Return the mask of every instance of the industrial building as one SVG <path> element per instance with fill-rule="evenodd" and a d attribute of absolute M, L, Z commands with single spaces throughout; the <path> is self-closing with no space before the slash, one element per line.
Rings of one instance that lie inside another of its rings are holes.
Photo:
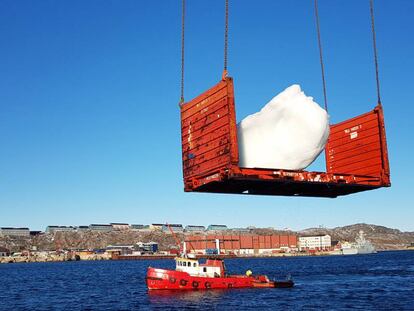
<path fill-rule="evenodd" d="M 313 235 L 311 236 L 301 236 L 300 235 L 298 245 L 299 243 L 299 250 L 301 251 L 316 250 L 320 251 L 321 250 L 328 250 L 330 249 L 332 245 L 331 236 L 329 235 Z"/>
<path fill-rule="evenodd" d="M 204 232 L 205 230 L 205 226 L 197 225 L 187 225 L 185 228 L 185 232 Z"/>
<path fill-rule="evenodd" d="M 207 231 L 224 231 L 228 230 L 228 227 L 226 225 L 222 225 L 212 224 L 207 227 Z"/>
<path fill-rule="evenodd" d="M 45 232 L 47 233 L 64 232 L 70 232 L 75 230 L 75 228 L 71 226 L 63 226 L 49 225 L 48 227 L 47 225 Z"/>
<path fill-rule="evenodd" d="M 110 223 L 110 224 L 114 230 L 118 230 L 120 231 L 124 230 L 128 230 L 130 229 L 130 225 L 126 223 Z"/>
<path fill-rule="evenodd" d="M 168 226 L 166 225 L 163 226 L 162 231 L 166 233 L 170 233 L 171 231 L 169 230 L 171 230 L 176 233 L 181 233 L 185 230 L 184 229 L 182 224 L 168 224 Z"/>
<path fill-rule="evenodd" d="M 0 230 L 0 235 L 9 236 L 21 236 L 26 237 L 30 236 L 30 232 L 29 228 L 24 228 L 26 227 L 21 228 L 9 227 L 1 227 Z"/>
<path fill-rule="evenodd" d="M 113 229 L 112 225 L 108 224 L 90 224 L 89 227 L 90 230 L 97 231 L 101 231 L 105 232 L 112 231 Z"/>
<path fill-rule="evenodd" d="M 251 255 L 266 254 L 282 252 L 288 252 L 293 250 L 297 250 L 297 235 L 251 235 L 247 234 L 243 235 L 219 235 L 197 235 L 189 236 L 185 239 L 187 251 L 193 252 L 201 254 L 205 254 L 214 250 L 218 253 L 233 253 L 237 255 Z"/>

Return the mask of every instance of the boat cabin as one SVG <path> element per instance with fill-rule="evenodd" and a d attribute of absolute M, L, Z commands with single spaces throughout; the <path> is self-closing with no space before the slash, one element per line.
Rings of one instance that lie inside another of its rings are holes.
<path fill-rule="evenodd" d="M 176 261 L 176 271 L 185 272 L 192 276 L 213 277 L 224 277 L 225 273 L 225 269 L 224 265 L 223 260 L 219 259 L 207 259 L 204 264 L 200 264 L 197 259 L 181 257 L 178 257 L 174 260 Z"/>

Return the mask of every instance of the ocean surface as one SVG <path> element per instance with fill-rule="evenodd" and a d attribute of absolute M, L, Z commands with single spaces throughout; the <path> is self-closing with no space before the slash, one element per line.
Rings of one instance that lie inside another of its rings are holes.
<path fill-rule="evenodd" d="M 248 268 L 259 274 L 266 274 L 271 278 L 283 278 L 290 273 L 297 285 L 291 289 L 242 289 L 178 292 L 147 292 L 144 279 L 147 266 L 173 268 L 173 260 L 133 261 L 112 261 L 4 264 L 0 266 L 0 310 L 346 310 L 350 309 L 365 310 L 414 310 L 414 251 L 398 251 L 366 255 L 280 258 L 266 259 L 226 259 L 227 270 L 234 273 L 244 273 Z"/>

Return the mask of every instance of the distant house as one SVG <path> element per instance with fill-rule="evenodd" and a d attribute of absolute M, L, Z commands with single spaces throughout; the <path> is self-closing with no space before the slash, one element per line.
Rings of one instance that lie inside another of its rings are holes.
<path fill-rule="evenodd" d="M 144 253 L 156 253 L 158 250 L 158 243 L 154 242 L 149 242 L 145 243 L 141 242 L 137 242 L 139 243 L 136 243 L 135 248 L 136 250 L 141 252 Z"/>
<path fill-rule="evenodd" d="M 168 226 L 166 225 L 163 226 L 162 230 L 166 233 L 170 233 L 171 231 L 171 230 L 176 233 L 180 233 L 184 231 L 183 225 L 181 224 L 169 224 Z"/>
<path fill-rule="evenodd" d="M 24 228 L 6 227 L 1 227 L 0 230 L 0 235 L 9 236 L 21 236 L 26 237 L 30 236 L 30 232 L 29 228 Z"/>
<path fill-rule="evenodd" d="M 246 228 L 232 228 L 231 230 L 234 232 L 238 232 L 247 233 L 251 231 L 250 229 Z"/>
<path fill-rule="evenodd" d="M 228 230 L 228 227 L 225 225 L 221 225 L 213 224 L 208 226 L 207 231 L 224 231 Z"/>
<path fill-rule="evenodd" d="M 10 255 L 10 251 L 6 248 L 2 247 L 0 247 L 0 257 L 5 257 Z"/>
<path fill-rule="evenodd" d="M 90 230 L 89 226 L 83 225 L 79 226 L 75 229 L 78 231 L 86 231 Z"/>
<path fill-rule="evenodd" d="M 71 232 L 75 230 L 76 229 L 72 226 L 61 226 L 49 225 L 48 227 L 47 225 L 45 232 L 47 233 L 64 232 Z"/>
<path fill-rule="evenodd" d="M 128 230 L 130 229 L 130 225 L 126 223 L 110 223 L 110 224 L 114 230 Z"/>
<path fill-rule="evenodd" d="M 113 230 L 113 229 L 112 225 L 108 224 L 90 224 L 89 227 L 89 229 L 93 231 L 97 231 L 108 232 Z"/>
<path fill-rule="evenodd" d="M 195 225 L 188 225 L 185 227 L 185 231 L 188 232 L 201 232 L 205 231 L 205 226 Z"/>
<path fill-rule="evenodd" d="M 106 251 L 109 252 L 118 252 L 122 255 L 125 255 L 132 254 L 134 249 L 134 245 L 109 245 L 106 247 Z"/>
<path fill-rule="evenodd" d="M 139 230 L 144 229 L 145 226 L 141 224 L 131 224 L 130 228 L 133 230 Z"/>
<path fill-rule="evenodd" d="M 155 231 L 157 230 L 162 231 L 164 226 L 165 226 L 164 224 L 154 223 L 155 224 L 151 224 L 149 227 L 150 229 Z"/>

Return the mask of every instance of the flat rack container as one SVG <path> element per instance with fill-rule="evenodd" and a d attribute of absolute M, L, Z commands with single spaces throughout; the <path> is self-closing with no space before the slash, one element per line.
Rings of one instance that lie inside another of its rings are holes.
<path fill-rule="evenodd" d="M 243 194 L 324 197 L 335 197 L 378 188 L 390 186 L 390 174 L 382 106 L 378 105 L 372 111 L 348 120 L 330 126 L 330 135 L 325 150 L 327 172 L 315 172 L 303 170 L 289 170 L 274 168 L 249 168 L 239 167 L 239 161 L 233 79 L 228 76 L 214 86 L 194 99 L 181 105 L 182 162 L 183 166 L 184 188 L 185 192 L 199 192 Z"/>

